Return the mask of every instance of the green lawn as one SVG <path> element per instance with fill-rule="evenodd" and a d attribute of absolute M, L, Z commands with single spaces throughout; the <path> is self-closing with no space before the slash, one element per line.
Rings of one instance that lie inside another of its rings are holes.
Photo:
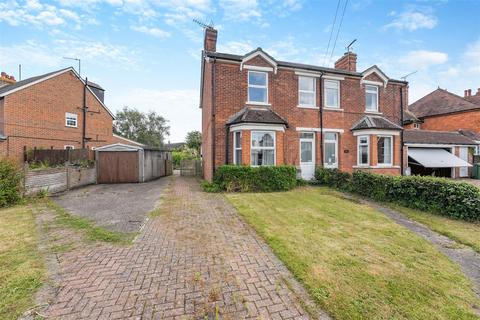
<path fill-rule="evenodd" d="M 432 214 L 417 210 L 395 205 L 389 205 L 394 209 L 404 214 L 410 218 L 427 226 L 432 230 L 448 237 L 460 243 L 470 247 L 477 252 L 480 253 L 480 223 L 474 223 L 451 219 L 446 217 Z"/>
<path fill-rule="evenodd" d="M 38 237 L 32 212 L 27 206 L 18 206 L 0 210 L 0 319 L 15 319 L 33 305 L 35 292 L 42 284 L 44 278 L 45 270 L 43 259 L 37 248 Z"/>
<path fill-rule="evenodd" d="M 480 303 L 469 282 L 457 266 L 426 241 L 393 222 L 372 208 L 344 198 L 341 194 L 326 188 L 304 187 L 289 192 L 277 193 L 226 194 L 226 196 L 242 215 L 266 240 L 276 254 L 305 286 L 317 303 L 335 319 L 477 319 L 472 307 Z"/>

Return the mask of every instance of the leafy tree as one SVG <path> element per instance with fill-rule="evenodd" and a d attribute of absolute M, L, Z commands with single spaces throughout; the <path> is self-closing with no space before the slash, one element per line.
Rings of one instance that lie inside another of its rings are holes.
<path fill-rule="evenodd" d="M 114 131 L 115 133 L 124 137 L 144 144 L 149 146 L 160 147 L 164 144 L 164 140 L 167 135 L 169 135 L 170 126 L 168 126 L 168 120 L 153 111 L 146 113 L 140 112 L 139 110 L 125 106 L 121 111 L 117 112 L 114 127 Z"/>
<path fill-rule="evenodd" d="M 187 133 L 186 140 L 186 144 L 188 148 L 195 150 L 196 154 L 199 155 L 200 155 L 200 149 L 202 142 L 202 136 L 201 132 L 197 131 L 191 131 Z"/>

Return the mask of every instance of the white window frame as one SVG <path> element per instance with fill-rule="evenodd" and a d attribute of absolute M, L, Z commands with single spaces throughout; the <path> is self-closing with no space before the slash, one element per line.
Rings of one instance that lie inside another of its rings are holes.
<path fill-rule="evenodd" d="M 70 113 L 66 112 L 65 115 L 65 126 L 68 127 L 74 127 L 74 128 L 78 127 L 78 115 L 73 113 Z M 75 124 L 76 125 L 71 125 L 67 122 L 70 120 L 73 121 L 74 118 Z"/>
<path fill-rule="evenodd" d="M 247 99 L 248 99 L 247 103 L 249 104 L 253 104 L 268 105 L 269 103 L 269 96 L 268 87 L 269 81 L 268 76 L 268 72 L 256 71 L 249 70 L 248 72 L 247 79 Z M 266 101 L 264 102 L 256 101 L 252 101 L 250 98 L 250 87 L 254 88 L 258 88 L 265 89 L 266 91 Z M 266 78 L 266 82 L 265 86 L 261 85 L 256 85 L 250 84 L 249 78 L 251 73 L 255 73 L 264 74 Z"/>
<path fill-rule="evenodd" d="M 241 142 L 242 136 L 242 131 L 235 131 L 233 132 L 234 136 L 233 138 L 234 140 L 234 164 L 237 165 L 242 165 L 242 163 L 238 163 L 237 155 L 237 151 L 239 150 L 242 151 L 242 140 Z M 240 146 L 237 145 L 237 141 L 236 136 L 238 133 L 240 136 Z M 243 155 L 242 153 L 242 157 L 243 159 Z"/>
<path fill-rule="evenodd" d="M 357 166 L 362 167 L 368 167 L 370 164 L 370 136 L 366 135 L 361 135 L 357 136 Z M 361 159 L 360 146 L 364 146 L 365 144 L 367 147 L 367 163 L 361 163 Z M 368 142 L 364 143 L 360 143 L 360 141 L 362 138 L 366 138 Z"/>
<path fill-rule="evenodd" d="M 339 134 L 338 132 L 326 131 L 323 134 L 324 137 L 323 142 L 323 146 L 324 150 L 323 154 L 324 158 L 324 166 L 327 168 L 338 168 L 339 164 L 338 145 L 339 147 Z M 326 156 L 325 151 L 325 144 L 328 143 L 332 143 L 332 141 L 335 145 L 335 155 L 336 163 L 332 165 L 328 165 L 326 160 L 325 157 Z M 330 139 L 326 139 L 325 136 L 326 133 L 331 133 L 335 134 L 335 138 L 334 140 Z"/>
<path fill-rule="evenodd" d="M 76 148 L 72 145 L 64 145 L 64 150 L 67 150 L 69 148 L 73 150 Z"/>
<path fill-rule="evenodd" d="M 274 131 L 251 131 L 250 138 L 251 141 L 250 146 L 250 165 L 256 167 L 260 165 L 253 165 L 252 162 L 252 150 L 273 150 L 274 152 L 274 159 L 273 163 L 274 167 L 276 164 L 276 132 Z M 273 137 L 273 147 L 254 147 L 253 144 L 253 137 L 254 133 L 266 134 L 267 133 L 272 135 Z M 264 165 L 262 164 L 262 166 L 266 166 Z"/>
<path fill-rule="evenodd" d="M 416 129 L 420 129 L 421 127 L 420 123 L 416 123 L 416 122 L 413 124 L 415 130 Z"/>
<path fill-rule="evenodd" d="M 366 112 L 378 112 L 379 110 L 379 87 L 375 85 L 365 85 L 365 108 Z M 376 108 L 374 109 L 369 109 L 369 106 L 367 106 L 367 98 L 366 98 L 368 93 L 375 93 L 376 97 Z M 371 89 L 374 88 L 376 89 Z"/>
<path fill-rule="evenodd" d="M 325 79 L 324 82 L 324 107 L 327 108 L 335 109 L 339 109 L 341 108 L 340 105 L 341 105 L 340 100 L 340 82 L 339 80 L 335 80 Z M 328 86 L 328 83 L 332 84 L 335 83 L 337 87 L 336 86 L 337 92 L 337 97 L 338 105 L 336 106 L 332 106 L 328 105 L 327 100 L 328 102 L 327 95 L 327 87 L 331 89 L 333 88 L 330 86 Z"/>
<path fill-rule="evenodd" d="M 480 145 L 477 145 L 474 149 L 474 155 L 480 155 Z"/>
<path fill-rule="evenodd" d="M 377 166 L 384 167 L 389 167 L 393 166 L 394 159 L 393 158 L 394 141 L 394 137 L 390 135 L 378 135 L 377 138 Z M 378 148 L 378 138 L 390 138 L 391 146 L 390 152 L 390 156 L 391 162 L 389 163 L 379 163 L 378 160 L 379 151 Z"/>
<path fill-rule="evenodd" d="M 301 107 L 306 107 L 315 108 L 317 107 L 316 96 L 316 85 L 317 85 L 315 77 L 305 76 L 298 76 L 298 106 Z M 306 78 L 312 80 L 313 80 L 313 91 L 305 90 L 301 90 L 300 87 L 300 79 L 302 78 Z M 314 104 L 301 104 L 300 102 L 301 98 L 300 100 L 301 93 L 313 93 L 313 98 L 314 96 L 313 103 Z"/>

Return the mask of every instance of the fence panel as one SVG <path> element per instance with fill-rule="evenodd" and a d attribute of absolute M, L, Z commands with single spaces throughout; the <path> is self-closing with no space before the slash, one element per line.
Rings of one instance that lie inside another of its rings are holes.
<path fill-rule="evenodd" d="M 201 169 L 201 160 L 192 160 L 182 159 L 180 163 L 180 174 L 183 176 L 197 176 L 201 175 L 202 170 Z"/>
<path fill-rule="evenodd" d="M 33 149 L 31 150 L 24 150 L 24 158 L 25 162 L 33 163 L 34 162 L 42 162 L 47 163 L 50 165 L 59 165 L 63 164 L 67 162 L 75 162 L 83 160 L 94 160 L 94 153 L 92 150 L 84 149 Z"/>

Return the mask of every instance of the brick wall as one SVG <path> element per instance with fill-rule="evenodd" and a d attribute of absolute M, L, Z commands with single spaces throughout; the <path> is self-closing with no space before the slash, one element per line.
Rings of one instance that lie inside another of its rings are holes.
<path fill-rule="evenodd" d="M 460 129 L 468 130 L 472 130 L 480 133 L 480 110 L 476 110 L 474 111 L 464 112 L 452 114 L 435 116 L 431 117 L 424 118 L 424 123 L 421 124 L 421 129 L 427 130 L 450 131 L 456 131 Z"/>
<path fill-rule="evenodd" d="M 84 87 L 81 81 L 70 71 L 10 94 L 3 99 L 4 117 L 4 131 L 9 140 L 1 143 L 3 147 L 2 154 L 18 160 L 22 160 L 24 145 L 29 149 L 36 147 L 60 149 L 67 145 L 71 145 L 78 149 L 82 147 L 83 105 L 83 93 Z M 86 137 L 92 139 L 85 145 L 89 148 L 113 143 L 112 124 L 113 118 L 93 95 L 90 91 L 87 91 L 87 105 L 89 109 L 87 116 Z M 77 114 L 78 123 L 76 128 L 65 126 L 65 112 Z"/>

